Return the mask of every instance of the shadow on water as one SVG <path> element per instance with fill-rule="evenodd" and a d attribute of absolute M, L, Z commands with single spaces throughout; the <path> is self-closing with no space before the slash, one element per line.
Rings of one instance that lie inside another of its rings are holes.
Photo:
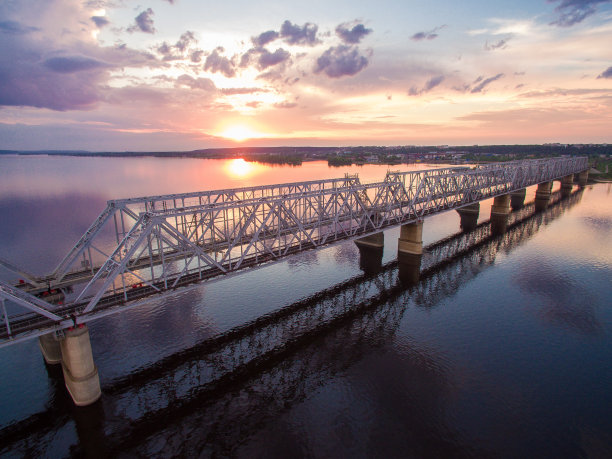
<path fill-rule="evenodd" d="M 141 455 L 192 454 L 232 455 L 265 424 L 305 399 L 335 375 L 346 370 L 393 338 L 409 302 L 419 307 L 433 307 L 492 264 L 499 253 L 507 252 L 526 241 L 540 229 L 580 201 L 582 195 L 580 191 L 563 200 L 557 192 L 546 211 L 535 213 L 532 203 L 509 215 L 506 233 L 493 235 L 490 222 L 481 223 L 473 231 L 459 233 L 425 247 L 419 282 L 408 285 L 403 281 L 397 261 L 369 269 L 365 273 L 276 311 L 199 343 L 106 384 L 100 401 L 85 409 L 74 407 L 68 400 L 62 381 L 54 375 L 55 395 L 47 410 L 0 430 L 1 452 L 20 452 L 26 455 L 39 455 L 58 431 L 72 425 L 79 442 L 66 448 L 70 454 L 96 457 L 110 453 L 131 451 Z M 412 407 L 403 407 L 419 414 L 402 416 L 408 443 L 395 446 L 416 455 L 483 455 L 461 444 L 460 435 L 444 424 L 442 399 L 450 389 L 446 371 L 432 351 L 413 348 L 405 369 Z"/>

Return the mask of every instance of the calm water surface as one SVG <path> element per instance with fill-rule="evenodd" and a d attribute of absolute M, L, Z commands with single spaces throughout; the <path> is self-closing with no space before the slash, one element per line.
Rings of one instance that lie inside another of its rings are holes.
<path fill-rule="evenodd" d="M 90 324 L 92 346 L 103 389 L 102 400 L 89 408 L 74 408 L 64 388 L 60 370 L 45 366 L 35 340 L 0 350 L 0 455 L 10 457 L 123 456 L 356 457 L 606 457 L 612 456 L 612 192 L 609 184 L 596 184 L 534 216 L 526 207 L 504 235 L 492 238 L 486 230 L 491 202 L 482 203 L 478 229 L 460 237 L 458 215 L 451 211 L 425 220 L 423 242 L 431 248 L 424 258 L 421 279 L 416 285 L 402 281 L 395 263 L 398 229 L 386 230 L 382 268 L 367 270 L 354 243 L 348 242 L 291 257 L 282 262 L 213 283 L 182 290 L 168 298 Z M 336 177 L 358 172 L 363 182 L 383 179 L 386 165 L 330 169 L 324 162 L 305 163 L 302 167 L 273 167 L 218 160 L 0 157 L 0 256 L 40 274 L 53 268 L 104 207 L 107 199 Z M 443 262 L 435 256 L 439 248 L 461 247 L 453 258 Z M 534 188 L 529 188 L 526 201 L 533 200 Z"/>

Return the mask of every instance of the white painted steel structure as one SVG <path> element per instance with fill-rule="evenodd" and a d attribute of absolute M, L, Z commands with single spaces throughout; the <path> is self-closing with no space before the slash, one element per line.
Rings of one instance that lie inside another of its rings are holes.
<path fill-rule="evenodd" d="M 139 304 L 135 300 L 166 292 L 180 286 L 270 262 L 296 252 L 367 235 L 389 227 L 417 221 L 431 214 L 453 209 L 540 183 L 555 180 L 588 169 L 587 157 L 569 157 L 490 164 L 472 169 L 465 167 L 406 172 L 388 172 L 383 182 L 361 184 L 357 176 L 326 180 L 109 201 L 107 207 L 52 273 L 39 279 L 28 274 L 27 282 L 18 288 L 0 281 L 4 328 L 0 333 L 1 346 L 111 314 Z M 65 306 L 52 305 L 33 295 L 52 288 L 72 288 L 75 292 Z M 22 275 L 28 272 L 7 266 Z M 6 311 L 5 300 L 10 303 L 11 311 Z"/>

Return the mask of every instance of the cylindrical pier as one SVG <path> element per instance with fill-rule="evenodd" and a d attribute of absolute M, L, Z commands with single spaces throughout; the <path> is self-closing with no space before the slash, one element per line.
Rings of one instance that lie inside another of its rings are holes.
<path fill-rule="evenodd" d="M 384 248 L 384 233 L 381 231 L 355 240 L 355 244 L 359 247 L 380 248 Z"/>
<path fill-rule="evenodd" d="M 418 282 L 420 275 L 420 267 L 423 250 L 422 234 L 423 228 L 423 221 L 416 222 L 402 225 L 400 231 L 400 237 L 398 241 L 398 259 L 400 280 L 408 285 L 413 285 Z"/>
<path fill-rule="evenodd" d="M 493 235 L 503 234 L 506 231 L 508 216 L 511 210 L 510 205 L 511 198 L 510 194 L 495 196 L 493 205 L 491 208 L 491 230 Z"/>
<path fill-rule="evenodd" d="M 563 197 L 567 197 L 570 195 L 573 188 L 574 176 L 575 175 L 571 174 L 570 175 L 563 177 L 561 181 L 561 193 Z"/>
<path fill-rule="evenodd" d="M 62 367 L 66 386 L 75 404 L 79 406 L 84 406 L 92 404 L 100 398 L 101 392 L 98 371 L 94 363 L 88 329 L 87 326 L 82 324 L 79 327 L 67 330 L 64 338 L 61 342 L 62 362 Z"/>
<path fill-rule="evenodd" d="M 60 341 L 56 336 L 54 332 L 43 335 L 39 337 L 39 346 L 41 350 L 43 356 L 46 363 L 50 365 L 60 364 L 62 360 L 62 355 Z"/>
<path fill-rule="evenodd" d="M 581 172 L 578 175 L 578 183 L 580 187 L 585 187 L 587 183 L 588 177 L 588 170 Z"/>
<path fill-rule="evenodd" d="M 474 203 L 463 207 L 456 210 L 460 217 L 460 227 L 462 231 L 467 232 L 471 231 L 476 228 L 479 215 L 480 203 Z"/>
<path fill-rule="evenodd" d="M 514 211 L 515 210 L 521 209 L 524 205 L 524 201 L 526 196 L 526 189 L 524 188 L 519 190 L 515 191 L 510 194 L 511 198 L 511 207 Z"/>
<path fill-rule="evenodd" d="M 535 196 L 535 207 L 537 211 L 545 210 L 548 205 L 550 200 L 552 186 L 552 182 L 543 182 L 538 185 Z"/>

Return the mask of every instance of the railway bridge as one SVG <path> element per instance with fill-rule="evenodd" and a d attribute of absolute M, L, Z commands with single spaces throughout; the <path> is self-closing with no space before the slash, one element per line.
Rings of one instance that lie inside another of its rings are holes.
<path fill-rule="evenodd" d="M 535 208 L 542 211 L 549 205 L 553 180 L 561 180 L 561 195 L 569 195 L 576 180 L 580 186 L 586 185 L 588 162 L 586 157 L 557 158 L 488 164 L 483 166 L 434 169 L 414 172 L 388 172 L 381 182 L 361 183 L 358 177 L 348 175 L 343 178 L 109 201 L 105 209 L 54 270 L 46 276 L 35 276 L 11 262 L 0 259 L 0 264 L 22 278 L 17 284 L 0 282 L 3 327 L 0 331 L 0 347 L 38 337 L 45 361 L 50 364 L 61 363 L 67 387 L 77 406 L 95 402 L 101 394 L 98 374 L 93 359 L 86 323 L 140 305 L 153 295 L 166 295 L 186 285 L 236 274 L 246 269 L 255 269 L 295 253 L 347 240 L 355 240 L 364 258 L 381 257 L 384 240 L 383 229 L 401 225 L 397 261 L 410 278 L 417 279 L 421 268 L 423 219 L 430 215 L 454 209 L 460 213 L 462 229 L 468 230 L 476 226 L 481 200 L 494 198 L 491 214 L 491 232 L 501 234 L 506 230 L 511 207 L 518 208 L 524 204 L 526 187 L 536 185 Z"/>

